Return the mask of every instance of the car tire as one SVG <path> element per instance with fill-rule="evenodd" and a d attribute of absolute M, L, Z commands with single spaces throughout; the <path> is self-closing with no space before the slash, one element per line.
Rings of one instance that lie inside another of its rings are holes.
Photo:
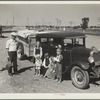
<path fill-rule="evenodd" d="M 72 70 L 71 71 L 71 79 L 74 86 L 80 89 L 86 89 L 88 87 L 89 83 L 89 75 L 87 71 L 85 71 L 78 66 L 73 66 Z"/>

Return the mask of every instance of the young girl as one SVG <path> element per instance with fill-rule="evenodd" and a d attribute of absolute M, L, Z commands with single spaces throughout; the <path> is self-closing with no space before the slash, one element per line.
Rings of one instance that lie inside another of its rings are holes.
<path fill-rule="evenodd" d="M 57 77 L 59 84 L 62 80 L 62 62 L 63 58 L 62 53 L 61 55 L 62 50 L 58 48 L 56 52 L 57 54 L 55 58 L 54 59 L 56 62 L 56 79 Z"/>
<path fill-rule="evenodd" d="M 40 70 L 42 65 L 42 61 L 39 54 L 38 56 L 37 54 L 35 62 L 35 75 L 39 75 L 38 76 L 40 75 Z"/>

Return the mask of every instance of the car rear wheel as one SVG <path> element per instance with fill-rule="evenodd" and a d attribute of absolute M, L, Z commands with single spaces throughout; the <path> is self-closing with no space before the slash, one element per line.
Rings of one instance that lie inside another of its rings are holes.
<path fill-rule="evenodd" d="M 85 89 L 89 84 L 89 77 L 88 72 L 83 70 L 79 67 L 77 66 L 73 66 L 73 67 L 71 71 L 71 78 L 73 85 L 80 89 Z"/>

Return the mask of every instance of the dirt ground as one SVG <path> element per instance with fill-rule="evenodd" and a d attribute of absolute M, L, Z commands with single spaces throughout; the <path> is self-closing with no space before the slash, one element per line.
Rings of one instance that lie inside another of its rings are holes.
<path fill-rule="evenodd" d="M 0 93 L 100 93 L 100 81 L 96 81 L 95 83 L 90 83 L 90 87 L 89 88 L 84 90 L 78 89 L 72 85 L 72 84 L 71 80 L 63 80 L 63 82 L 61 83 L 59 83 L 51 79 L 45 78 L 45 79 L 40 76 L 34 76 L 34 67 L 32 63 L 33 62 L 31 62 L 27 60 L 19 61 L 18 59 L 18 66 L 19 74 L 17 75 L 13 75 L 13 77 L 8 76 L 7 71 L 0 72 Z M 9 33 L 5 33 L 2 35 L 6 36 L 4 38 L 0 38 L 0 69 L 6 65 L 7 58 L 6 60 L 6 56 L 7 57 L 5 46 L 6 42 L 10 37 L 10 34 Z"/>

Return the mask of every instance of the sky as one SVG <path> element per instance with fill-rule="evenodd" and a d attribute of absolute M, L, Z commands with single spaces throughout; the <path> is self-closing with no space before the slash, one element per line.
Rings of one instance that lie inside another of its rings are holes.
<path fill-rule="evenodd" d="M 43 25 L 41 24 L 48 25 L 57 25 L 57 20 L 61 21 L 60 22 L 59 25 L 66 25 L 66 26 L 70 25 L 74 26 L 75 25 L 79 25 L 83 22 L 80 20 L 84 17 L 89 17 L 89 26 L 96 25 L 100 24 L 100 4 L 0 4 L 0 24 L 3 25 L 13 25 L 11 24 L 18 25 L 22 25 L 20 26 L 27 25 Z"/>

